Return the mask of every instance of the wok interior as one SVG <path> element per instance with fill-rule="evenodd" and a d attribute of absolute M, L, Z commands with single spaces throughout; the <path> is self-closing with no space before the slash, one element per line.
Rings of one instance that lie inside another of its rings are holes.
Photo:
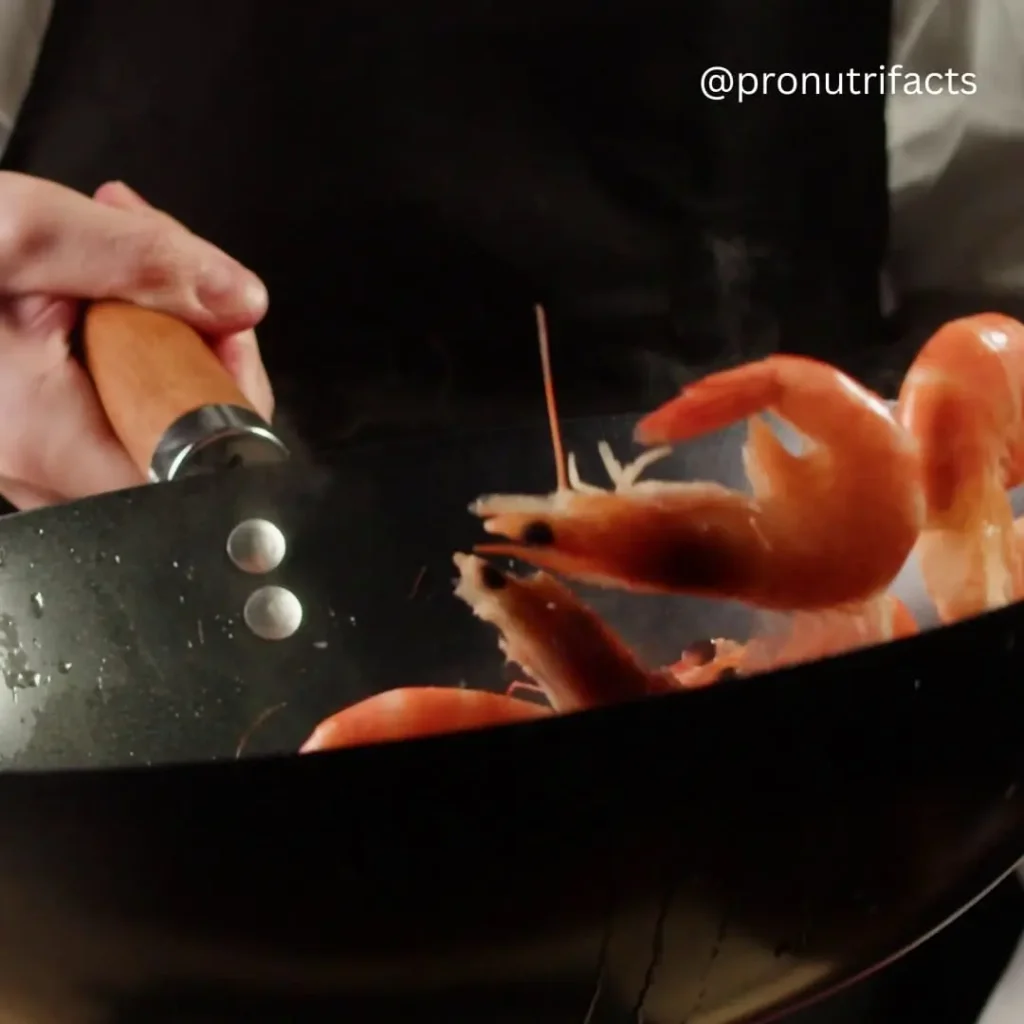
<path fill-rule="evenodd" d="M 553 486 L 550 439 L 543 424 L 533 428 L 386 444 L 353 444 L 328 465 L 244 470 L 219 478 L 150 487 L 0 520 L 0 543 L 7 556 L 0 582 L 0 672 L 11 695 L 0 721 L 0 765 L 28 770 L 161 764 L 234 758 L 244 736 L 244 756 L 294 753 L 321 719 L 380 690 L 416 685 L 455 686 L 501 691 L 522 673 L 504 664 L 495 633 L 453 596 L 452 552 L 470 550 L 482 534 L 465 506 L 479 494 L 513 488 L 542 494 Z M 671 664 L 688 644 L 716 636 L 744 640 L 765 624 L 736 604 L 580 587 L 585 599 L 652 666 Z M 710 479 L 735 487 L 745 486 L 740 451 L 745 432 L 739 427 L 679 447 L 651 473 L 671 479 Z M 241 519 L 260 515 L 278 523 L 289 539 L 289 554 L 280 568 L 264 582 L 233 569 L 224 552 L 226 537 Z M 240 609 L 259 582 L 288 586 L 302 599 L 304 622 L 294 638 L 276 644 L 252 637 L 241 620 Z M 604 480 L 596 444 L 606 438 L 621 460 L 631 457 L 634 416 L 565 421 L 567 449 L 576 452 L 584 480 Z M 913 559 L 893 586 L 923 626 L 933 621 Z"/>

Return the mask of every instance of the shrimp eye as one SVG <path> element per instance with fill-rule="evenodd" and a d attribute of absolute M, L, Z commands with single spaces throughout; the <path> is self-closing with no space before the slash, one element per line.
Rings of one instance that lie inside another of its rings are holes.
<path fill-rule="evenodd" d="M 716 641 L 713 639 L 703 639 L 690 644 L 682 654 L 691 656 L 698 660 L 699 665 L 707 665 L 715 658 L 717 651 Z"/>
<path fill-rule="evenodd" d="M 727 667 L 718 675 L 715 681 L 717 683 L 735 680 L 739 678 L 738 670 L 734 667 Z"/>
<path fill-rule="evenodd" d="M 499 590 L 503 588 L 507 585 L 507 578 L 502 573 L 489 563 L 485 563 L 481 566 L 480 573 L 480 582 L 487 590 Z"/>
<path fill-rule="evenodd" d="M 521 543 L 531 546 L 552 546 L 555 542 L 554 532 L 549 524 L 543 521 L 535 521 L 526 525 L 521 534 Z"/>

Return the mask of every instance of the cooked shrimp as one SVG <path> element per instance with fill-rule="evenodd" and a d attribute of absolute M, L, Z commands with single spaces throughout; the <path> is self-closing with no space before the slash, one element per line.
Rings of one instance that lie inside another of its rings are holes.
<path fill-rule="evenodd" d="M 1001 606 L 1021 595 L 1021 566 L 1014 540 L 1013 517 L 1007 490 L 1024 481 L 1024 325 L 1006 315 L 986 313 L 948 322 L 927 341 L 910 368 L 899 394 L 897 417 L 920 444 L 926 516 L 917 551 L 926 588 L 942 621 L 949 622 Z"/>
<path fill-rule="evenodd" d="M 670 673 L 646 669 L 609 626 L 562 583 L 542 571 L 525 578 L 504 572 L 478 556 L 458 553 L 453 557 L 460 574 L 454 594 L 468 604 L 478 618 L 496 627 L 502 635 L 498 645 L 508 659 L 521 667 L 556 711 L 566 712 L 626 701 L 679 689 Z M 513 688 L 525 688 L 519 682 Z"/>
<path fill-rule="evenodd" d="M 574 483 L 547 496 L 497 495 L 479 498 L 471 507 L 489 533 L 506 539 L 477 546 L 477 552 L 515 557 L 545 569 L 604 586 L 732 599 L 771 610 L 822 609 L 873 598 L 894 579 L 914 544 L 924 518 L 916 446 L 880 398 L 828 364 L 793 356 L 775 356 L 703 378 L 640 422 L 636 436 L 645 443 L 667 444 L 699 436 L 751 417 L 744 455 L 752 496 L 713 483 L 638 480 L 639 473 L 656 456 L 623 468 L 603 453 L 615 486 L 612 492 Z M 805 438 L 805 451 L 791 454 L 759 414 L 769 412 L 787 422 Z"/>
<path fill-rule="evenodd" d="M 334 714 L 320 723 L 299 750 L 305 753 L 455 732 L 510 723 L 524 722 L 549 716 L 554 712 L 538 704 L 491 692 L 445 687 L 406 687 L 383 692 L 365 699 Z"/>
<path fill-rule="evenodd" d="M 646 670 L 613 631 L 563 584 L 542 572 L 523 579 L 502 571 L 477 556 L 457 553 L 453 557 L 459 572 L 455 593 L 479 618 L 497 627 L 503 636 L 498 646 L 536 682 L 536 687 L 517 682 L 513 687 L 540 690 L 550 707 L 504 695 L 466 689 L 413 687 L 385 691 L 338 712 L 319 724 L 299 752 L 307 752 L 444 733 L 535 719 L 557 712 L 569 712 L 680 689 L 671 673 Z"/>

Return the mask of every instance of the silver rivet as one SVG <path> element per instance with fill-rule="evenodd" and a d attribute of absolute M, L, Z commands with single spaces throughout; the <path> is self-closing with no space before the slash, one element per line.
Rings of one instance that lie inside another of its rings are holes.
<path fill-rule="evenodd" d="M 245 623 L 256 636 L 266 640 L 281 640 L 292 636 L 301 625 L 303 613 L 302 606 L 298 598 L 288 589 L 278 586 L 269 585 L 259 588 L 250 595 L 245 604 L 243 614 Z"/>
<path fill-rule="evenodd" d="M 227 553 L 232 562 L 243 571 L 254 574 L 265 574 L 277 568 L 284 559 L 287 546 L 283 533 L 275 524 L 267 520 L 254 518 L 242 522 L 235 526 L 227 539 Z"/>

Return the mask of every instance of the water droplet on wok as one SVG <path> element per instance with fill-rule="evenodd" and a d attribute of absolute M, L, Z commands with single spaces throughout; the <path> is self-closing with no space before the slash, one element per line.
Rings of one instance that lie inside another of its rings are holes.
<path fill-rule="evenodd" d="M 113 559 L 114 563 L 119 565 L 121 562 L 121 556 L 117 554 L 116 553 L 113 557 Z"/>
<path fill-rule="evenodd" d="M 45 531 L 43 527 L 39 527 L 37 530 L 37 535 L 41 537 L 45 534 Z"/>
<path fill-rule="evenodd" d="M 43 596 L 40 592 L 36 592 L 31 595 L 30 600 L 31 607 L 33 612 L 37 618 L 42 617 L 44 609 L 44 600 Z"/>
<path fill-rule="evenodd" d="M 58 663 L 58 672 L 63 675 L 69 674 L 73 666 L 71 661 L 63 660 Z"/>

